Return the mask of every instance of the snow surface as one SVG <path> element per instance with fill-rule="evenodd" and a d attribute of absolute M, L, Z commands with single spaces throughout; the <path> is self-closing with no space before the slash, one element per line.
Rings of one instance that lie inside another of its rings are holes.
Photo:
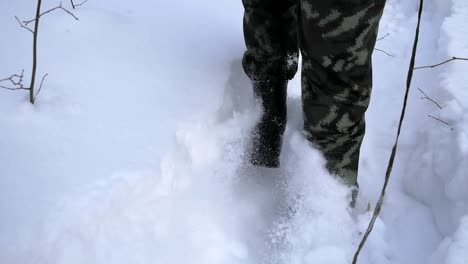
<path fill-rule="evenodd" d="M 347 207 L 349 190 L 323 171 L 323 158 L 301 137 L 300 82 L 298 77 L 289 84 L 289 119 L 282 158 L 282 168 L 278 170 L 252 168 L 242 162 L 249 132 L 260 114 L 239 63 L 243 52 L 241 1 L 213 0 L 187 1 L 90 1 L 75 11 L 79 22 L 60 11 L 47 15 L 41 22 L 39 41 L 39 76 L 49 73 L 35 107 L 29 104 L 25 93 L 0 90 L 0 263 L 201 263 L 205 264 L 244 263 L 303 263 L 334 264 L 349 263 L 370 218 L 367 206 L 373 207 L 378 196 L 396 131 L 403 96 L 419 0 L 388 0 L 379 35 L 391 34 L 377 43 L 377 47 L 391 53 L 393 58 L 376 51 L 374 55 L 374 92 L 367 118 L 368 128 L 362 151 L 360 179 L 361 190 L 356 210 L 351 213 Z M 454 62 L 438 68 L 416 72 L 397 160 L 382 214 L 358 263 L 399 264 L 468 264 L 468 97 L 468 63 Z M 468 7 L 466 0 L 426 0 L 417 65 L 433 64 L 454 56 L 468 57 L 467 19 Z M 31 34 L 18 27 L 14 17 L 29 18 L 34 14 L 34 0 L 0 1 L 0 28 L 4 38 L 0 45 L 0 76 L 7 76 L 24 68 L 28 76 L 31 54 Z M 420 88 L 441 105 L 442 109 L 425 99 L 416 88 Z M 58 3 L 46 0 L 44 10 Z M 432 119 L 429 115 L 445 120 L 449 126 Z"/>

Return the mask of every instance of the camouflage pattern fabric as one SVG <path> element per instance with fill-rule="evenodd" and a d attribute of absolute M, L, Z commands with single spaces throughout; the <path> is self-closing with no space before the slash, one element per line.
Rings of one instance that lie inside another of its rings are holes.
<path fill-rule="evenodd" d="M 243 66 L 246 73 L 252 80 L 266 80 L 280 76 L 286 79 L 292 79 L 297 70 L 298 47 L 300 48 L 302 59 L 302 100 L 304 116 L 304 131 L 308 140 L 324 154 L 330 172 L 339 176 L 349 185 L 357 187 L 357 179 L 360 148 L 365 131 L 364 115 L 369 103 L 372 85 L 372 67 L 371 58 L 376 41 L 379 22 L 385 5 L 386 0 L 242 0 L 245 8 L 244 23 L 244 32 L 247 49 L 243 61 Z"/>
<path fill-rule="evenodd" d="M 247 50 L 243 59 L 243 64 L 246 74 L 253 80 L 265 81 L 273 77 L 288 79 L 292 79 L 297 71 L 298 65 L 298 47 L 297 16 L 297 0 L 243 0 L 245 10 L 244 17 L 244 33 Z"/>

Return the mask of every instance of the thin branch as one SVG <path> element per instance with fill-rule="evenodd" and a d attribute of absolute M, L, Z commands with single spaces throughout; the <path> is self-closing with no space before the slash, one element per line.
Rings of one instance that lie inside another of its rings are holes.
<path fill-rule="evenodd" d="M 49 74 L 45 74 L 42 79 L 40 85 L 40 86 L 34 97 L 34 101 L 35 101 L 42 88 L 44 80 L 48 75 Z"/>
<path fill-rule="evenodd" d="M 448 126 L 449 126 L 451 125 L 447 122 L 441 119 L 435 117 L 431 115 L 428 115 L 428 117 L 432 118 Z"/>
<path fill-rule="evenodd" d="M 412 53 L 407 76 L 406 85 L 406 89 L 400 118 L 396 137 L 395 141 L 388 163 L 383 186 L 382 187 L 381 193 L 374 210 L 373 216 L 372 217 L 361 241 L 359 244 L 352 261 L 352 264 L 357 264 L 360 254 L 373 230 L 375 223 L 381 212 L 387 188 L 391 177 L 394 164 L 398 148 L 399 139 L 402 129 L 403 121 L 404 121 L 406 112 L 409 95 L 411 88 L 412 78 L 413 80 L 414 67 L 417 51 L 419 39 L 421 20 L 422 22 L 422 17 L 424 2 L 424 0 L 420 0 L 417 25 L 416 27 L 414 41 L 412 49 Z"/>
<path fill-rule="evenodd" d="M 434 103 L 439 109 L 443 109 L 443 107 L 442 107 L 434 100 L 429 97 L 424 91 L 419 88 L 417 89 L 425 96 L 420 99 L 426 99 Z"/>
<path fill-rule="evenodd" d="M 468 58 L 452 57 L 452 58 L 437 64 L 425 66 L 415 67 L 414 69 L 416 70 L 430 68 L 434 68 L 450 62 L 452 61 L 459 60 L 468 61 Z"/>
<path fill-rule="evenodd" d="M 388 33 L 382 37 L 377 39 L 376 41 L 379 41 L 385 39 L 388 35 L 389 37 L 390 33 Z"/>
<path fill-rule="evenodd" d="M 25 88 L 23 84 L 23 72 L 19 75 L 15 74 L 9 77 L 10 78 L 0 79 L 0 82 L 9 81 L 13 86 L 7 86 L 1 85 L 0 88 L 11 90 L 29 90 L 29 99 L 32 105 L 34 103 L 43 86 L 43 83 L 48 74 L 46 74 L 43 76 L 38 90 L 35 93 L 35 86 L 37 63 L 37 51 L 38 33 L 40 18 L 45 15 L 54 11 L 60 9 L 71 16 L 76 20 L 80 20 L 73 13 L 64 7 L 60 1 L 59 5 L 41 13 L 41 6 L 42 0 L 37 0 L 37 4 L 36 13 L 34 19 L 21 21 L 16 15 L 15 18 L 22 28 L 26 29 L 33 34 L 33 56 L 31 76 L 31 82 L 29 88 Z M 73 9 L 86 3 L 89 0 L 81 0 L 80 4 L 76 4 L 71 0 L 70 0 Z M 34 22 L 34 29 L 29 28 L 28 25 Z M 19 78 L 16 82 L 15 78 Z"/>
<path fill-rule="evenodd" d="M 88 3 L 88 0 L 84 0 L 84 1 L 80 3 L 75 5 L 77 7 L 78 7 L 86 3 L 87 1 Z"/>
<path fill-rule="evenodd" d="M 38 36 L 39 24 L 41 15 L 41 8 L 42 0 L 38 0 L 37 5 L 34 27 L 33 42 L 33 59 L 32 63 L 31 80 L 29 92 L 29 99 L 31 104 L 34 104 L 34 97 L 35 81 L 36 77 L 37 61 L 37 50 Z"/>
<path fill-rule="evenodd" d="M 383 53 L 391 57 L 393 57 L 395 56 L 389 53 L 384 50 L 377 48 L 375 48 L 375 50 Z"/>
<path fill-rule="evenodd" d="M 7 87 L 0 85 L 0 89 L 1 88 L 9 90 L 30 90 L 30 88 L 18 87 L 12 88 L 14 87 Z"/>
<path fill-rule="evenodd" d="M 88 2 L 88 0 L 84 0 L 84 1 L 78 4 L 75 4 L 73 0 L 70 0 L 71 4 L 74 10 L 77 6 L 78 7 L 82 5 L 87 2 Z"/>
<path fill-rule="evenodd" d="M 24 28 L 29 31 L 33 34 L 34 34 L 34 31 L 28 27 L 23 24 L 16 15 L 15 17 L 18 22 L 20 26 L 20 27 Z"/>
<path fill-rule="evenodd" d="M 0 82 L 7 81 L 9 81 L 13 83 L 11 84 L 17 85 L 21 85 L 22 83 L 23 75 L 24 71 L 23 69 L 21 75 L 16 74 L 12 74 L 10 77 L 2 79 L 0 79 Z M 15 82 L 14 78 L 18 78 L 18 82 Z"/>
<path fill-rule="evenodd" d="M 1 79 L 0 78 L 0 82 L 2 82 L 9 81 L 13 87 L 6 86 L 2 85 L 0 85 L 0 88 L 10 90 L 30 90 L 30 88 L 28 88 L 24 87 L 23 80 L 24 74 L 24 70 L 22 70 L 21 74 L 13 74 L 7 78 Z"/>
<path fill-rule="evenodd" d="M 47 14 L 58 9 L 60 9 L 67 13 L 71 16 L 76 20 L 79 20 L 73 13 L 62 6 L 62 2 L 59 2 L 61 3 L 57 6 L 46 11 L 42 13 L 37 17 L 33 19 L 25 21 L 23 21 L 23 24 L 26 26 L 31 23 L 35 21 L 39 18 L 46 14 Z"/>

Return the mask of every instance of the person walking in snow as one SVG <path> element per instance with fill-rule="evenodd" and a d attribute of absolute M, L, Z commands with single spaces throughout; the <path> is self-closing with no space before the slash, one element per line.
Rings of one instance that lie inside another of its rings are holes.
<path fill-rule="evenodd" d="M 256 166 L 271 167 L 278 167 L 282 141 L 287 119 L 286 112 L 287 82 L 295 76 L 298 66 L 299 49 L 302 56 L 302 102 L 304 117 L 304 131 L 307 138 L 313 145 L 322 152 L 327 162 L 326 166 L 329 172 L 342 178 L 348 186 L 358 187 L 357 179 L 360 148 L 365 132 L 365 124 L 364 115 L 369 104 L 372 85 L 372 66 L 371 59 L 377 36 L 378 28 L 385 4 L 385 0 L 244 0 L 244 36 L 247 49 L 243 58 L 243 68 L 253 85 L 254 95 L 261 101 L 264 112 L 256 127 L 251 149 L 250 162 Z"/>

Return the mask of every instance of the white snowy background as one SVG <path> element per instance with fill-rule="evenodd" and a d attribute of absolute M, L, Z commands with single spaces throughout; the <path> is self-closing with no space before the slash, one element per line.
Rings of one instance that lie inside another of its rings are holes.
<path fill-rule="evenodd" d="M 370 218 L 367 206 L 374 206 L 381 187 L 401 108 L 419 0 L 388 0 L 379 35 L 390 34 L 376 45 L 394 56 L 374 53 L 374 87 L 371 105 L 367 114 L 368 129 L 362 151 L 360 179 L 361 190 L 356 210 L 350 213 L 346 208 L 349 191 L 324 172 L 322 159 L 300 135 L 301 121 L 299 75 L 289 85 L 289 118 L 280 170 L 257 169 L 244 165 L 243 157 L 250 129 L 260 113 L 239 64 L 244 48 L 242 36 L 242 6 L 240 0 L 158 1 L 91 0 L 75 11 L 79 22 L 59 10 L 42 18 L 39 37 L 39 76 L 49 73 L 35 106 L 29 105 L 26 92 L 0 90 L 0 263 L 151 263 L 170 264 L 193 263 L 209 264 L 248 263 L 334 264 L 349 263 Z M 359 261 L 364 264 L 468 264 L 468 63 L 454 62 L 434 69 L 416 71 L 409 107 L 392 179 L 382 213 Z M 416 65 L 433 64 L 454 56 L 468 57 L 468 2 L 464 0 L 426 0 Z M 14 16 L 31 19 L 35 12 L 35 0 L 0 0 L 0 78 L 23 70 L 29 77 L 31 58 L 31 34 L 18 26 Z M 441 105 L 443 110 L 421 96 L 420 88 Z M 58 1 L 45 0 L 43 10 L 58 5 Z M 449 126 L 432 119 L 429 115 L 445 120 Z M 290 218 L 284 212 L 296 211 Z"/>

